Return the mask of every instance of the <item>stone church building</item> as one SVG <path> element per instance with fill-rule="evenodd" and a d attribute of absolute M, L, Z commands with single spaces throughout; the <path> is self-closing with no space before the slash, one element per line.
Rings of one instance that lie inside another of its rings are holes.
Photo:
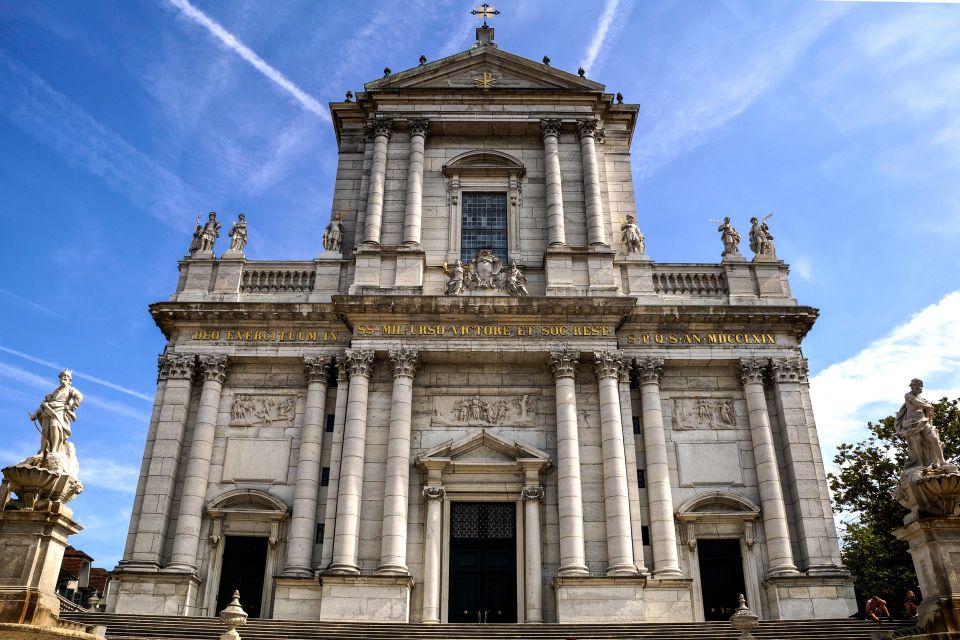
<path fill-rule="evenodd" d="M 603 84 L 498 49 L 490 27 L 480 27 L 472 49 L 369 82 L 355 98 L 329 105 L 340 151 L 331 218 L 321 255 L 312 261 L 247 261 L 240 238 L 219 258 L 211 251 L 217 223 L 200 226 L 171 298 L 150 308 L 166 342 L 126 546 L 107 597 L 110 612 L 214 616 L 236 588 L 251 616 L 294 619 L 432 622 L 655 622 L 727 619 L 742 593 L 763 619 L 847 617 L 855 608 L 851 578 L 842 566 L 800 346 L 818 312 L 795 301 L 768 232 L 755 258 L 741 256 L 733 226 L 722 226 L 726 254 L 715 264 L 661 264 L 648 259 L 635 218 L 630 153 L 639 107 L 607 93 Z"/>

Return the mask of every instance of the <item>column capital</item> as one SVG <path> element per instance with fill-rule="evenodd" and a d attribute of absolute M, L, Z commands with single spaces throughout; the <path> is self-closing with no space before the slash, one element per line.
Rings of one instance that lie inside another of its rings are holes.
<path fill-rule="evenodd" d="M 393 123 L 392 119 L 378 118 L 367 122 L 367 134 L 372 136 L 374 139 L 377 137 L 383 136 L 389 139 L 392 133 Z"/>
<path fill-rule="evenodd" d="M 577 371 L 580 352 L 572 350 L 562 350 L 550 352 L 551 366 L 555 378 L 561 378 L 566 377 L 575 378 Z"/>
<path fill-rule="evenodd" d="M 308 383 L 323 382 L 327 382 L 330 364 L 333 359 L 331 355 L 314 355 L 310 356 L 304 356 L 303 363 L 306 378 Z"/>
<path fill-rule="evenodd" d="M 427 486 L 422 489 L 422 494 L 428 501 L 435 500 L 442 500 L 445 496 L 445 488 L 442 486 Z"/>
<path fill-rule="evenodd" d="M 430 128 L 430 123 L 429 119 L 423 118 L 411 119 L 408 124 L 408 131 L 410 136 L 418 135 L 426 137 Z"/>
<path fill-rule="evenodd" d="M 335 356 L 334 361 L 337 371 L 337 379 L 338 385 L 343 385 L 349 383 L 349 363 L 344 353 L 340 353 Z"/>
<path fill-rule="evenodd" d="M 389 350 L 389 355 L 394 367 L 393 374 L 395 379 L 402 377 L 412 378 L 418 365 L 419 352 L 415 349 L 404 347 Z"/>
<path fill-rule="evenodd" d="M 634 366 L 640 383 L 651 383 L 659 385 L 662 379 L 664 363 L 664 359 L 656 357 L 636 358 Z"/>
<path fill-rule="evenodd" d="M 633 366 L 633 360 L 629 358 L 624 360 L 623 365 L 620 372 L 619 379 L 619 383 L 629 385 L 631 381 L 631 370 Z"/>
<path fill-rule="evenodd" d="M 618 350 L 608 350 L 594 352 L 594 361 L 596 376 L 598 380 L 610 377 L 618 380 L 624 368 L 623 356 L 623 352 Z"/>
<path fill-rule="evenodd" d="M 229 361 L 228 356 L 224 355 L 202 355 L 198 356 L 201 375 L 205 381 L 215 381 L 221 383 L 225 382 L 227 374 L 229 370 Z"/>
<path fill-rule="evenodd" d="M 351 379 L 357 376 L 369 378 L 372 372 L 373 365 L 375 354 L 373 350 L 365 350 L 347 349 L 343 356 L 347 366 L 348 374 Z"/>
<path fill-rule="evenodd" d="M 601 126 L 599 120 L 595 119 L 586 119 L 577 122 L 577 130 L 578 138 L 591 137 L 599 141 L 603 140 L 605 132 Z"/>
<path fill-rule="evenodd" d="M 169 379 L 191 379 L 194 373 L 196 364 L 196 354 L 163 354 L 158 356 L 158 381 Z"/>
<path fill-rule="evenodd" d="M 562 125 L 562 121 L 558 119 L 542 119 L 540 122 L 540 133 L 543 138 L 551 137 L 559 137 L 560 130 Z"/>
<path fill-rule="evenodd" d="M 764 378 L 769 362 L 767 359 L 752 359 L 744 358 L 739 360 L 740 372 L 741 381 L 743 385 L 752 384 L 763 384 Z"/>
<path fill-rule="evenodd" d="M 780 357 L 771 359 L 770 365 L 771 377 L 778 383 L 804 383 L 808 382 L 808 363 L 806 359 L 802 357 Z"/>
<path fill-rule="evenodd" d="M 521 492 L 522 501 L 539 501 L 543 500 L 545 493 L 543 487 L 538 485 L 527 485 L 529 486 L 524 486 Z"/>

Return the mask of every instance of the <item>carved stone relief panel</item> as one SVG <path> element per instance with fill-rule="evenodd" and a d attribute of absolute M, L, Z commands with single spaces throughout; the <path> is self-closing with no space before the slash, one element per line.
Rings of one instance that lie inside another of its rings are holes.
<path fill-rule="evenodd" d="M 711 399 L 710 398 L 673 398 L 672 403 L 672 429 L 677 430 L 712 430 L 733 429 L 737 426 L 733 400 L 729 399 Z"/>
<path fill-rule="evenodd" d="M 434 414 L 431 419 L 431 424 L 437 426 L 498 426 L 502 425 L 519 426 L 535 425 L 535 416 L 537 395 L 533 393 L 522 393 L 514 395 L 500 395 L 482 396 L 478 394 L 472 396 L 446 395 L 435 396 L 433 400 L 434 406 Z"/>
<path fill-rule="evenodd" d="M 239 427 L 254 426 L 293 427 L 299 395 L 295 392 L 266 394 L 262 393 L 238 393 L 234 395 L 229 426 Z"/>

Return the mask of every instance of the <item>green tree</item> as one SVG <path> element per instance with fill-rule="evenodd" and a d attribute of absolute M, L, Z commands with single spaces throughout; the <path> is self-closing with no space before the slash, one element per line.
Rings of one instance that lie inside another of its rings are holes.
<path fill-rule="evenodd" d="M 867 422 L 869 436 L 860 442 L 841 444 L 834 458 L 838 471 L 828 475 L 835 511 L 843 514 L 844 525 L 841 529 L 841 549 L 845 563 L 855 577 L 855 585 L 861 602 L 877 593 L 887 601 L 893 615 L 902 614 L 902 601 L 907 590 L 917 591 L 917 581 L 907 544 L 895 538 L 892 531 L 901 526 L 907 512 L 891 495 L 899 480 L 899 474 L 907 458 L 907 445 L 894 431 L 894 416 L 888 416 L 876 422 Z M 953 461 L 960 451 L 960 399 L 949 400 L 944 398 L 935 403 L 934 423 L 938 429 L 946 458 Z"/>

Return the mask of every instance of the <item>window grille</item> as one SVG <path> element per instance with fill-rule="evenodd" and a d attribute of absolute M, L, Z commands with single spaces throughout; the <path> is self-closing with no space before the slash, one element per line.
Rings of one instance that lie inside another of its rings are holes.
<path fill-rule="evenodd" d="M 465 263 L 472 260 L 480 249 L 488 249 L 505 264 L 507 263 L 507 194 L 503 192 L 463 192 L 461 200 L 462 204 L 461 237 L 461 260 Z"/>
<path fill-rule="evenodd" d="M 502 503 L 452 503 L 451 520 L 452 539 L 457 540 L 509 540 L 515 536 L 515 524 L 516 511 L 515 504 L 511 502 Z"/>

